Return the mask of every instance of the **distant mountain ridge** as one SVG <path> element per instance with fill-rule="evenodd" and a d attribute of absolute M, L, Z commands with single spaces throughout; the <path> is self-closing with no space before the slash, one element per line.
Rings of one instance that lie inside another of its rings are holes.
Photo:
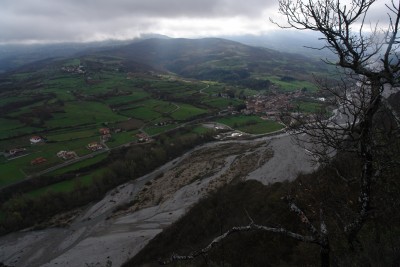
<path fill-rule="evenodd" d="M 219 77 L 222 81 L 248 78 L 268 73 L 272 75 L 276 75 L 283 76 L 287 75 L 303 79 L 311 74 L 311 72 L 319 72 L 327 69 L 326 65 L 320 61 L 296 54 L 285 53 L 265 48 L 249 46 L 237 42 L 219 38 L 189 39 L 160 39 L 152 38 L 113 49 L 97 53 L 100 55 L 109 55 L 123 58 L 128 61 L 134 61 L 151 66 L 156 69 L 166 71 L 173 72 L 179 75 L 199 79 L 209 79 L 214 80 Z"/>
<path fill-rule="evenodd" d="M 314 75 L 326 75 L 329 71 L 329 67 L 320 60 L 297 54 L 281 52 L 266 48 L 252 46 L 229 40 L 220 38 L 186 39 L 182 38 L 170 38 L 163 36 L 155 36 L 158 38 L 151 38 L 139 40 L 128 43 L 103 43 L 93 47 L 87 44 L 80 46 L 56 45 L 49 52 L 47 58 L 43 59 L 34 53 L 32 58 L 27 57 L 25 64 L 21 63 L 22 54 L 11 59 L 19 63 L 14 66 L 14 72 L 23 72 L 34 71 L 44 66 L 51 66 L 60 60 L 66 60 L 70 58 L 89 58 L 100 63 L 106 58 L 115 57 L 121 64 L 121 70 L 129 72 L 156 72 L 173 73 L 182 77 L 220 82 L 234 86 L 239 86 L 256 90 L 287 87 L 288 90 L 304 88 L 311 88 Z M 62 55 L 58 54 L 64 46 L 68 48 Z M 4 65 L 6 61 L 1 61 L 1 54 L 0 61 Z M 47 46 L 40 46 L 41 50 Z"/>
<path fill-rule="evenodd" d="M 110 49 L 129 44 L 134 42 L 151 38 L 168 39 L 168 36 L 157 34 L 144 34 L 139 38 L 127 40 L 108 40 L 96 42 L 80 43 L 70 43 L 36 44 L 4 44 L 0 45 L 0 73 L 15 69 L 16 68 L 33 62 L 40 61 L 51 58 L 70 57 L 75 55 L 91 53 L 106 49 Z"/>
<path fill-rule="evenodd" d="M 82 43 L 65 43 L 43 44 L 0 44 L 0 73 L 8 71 L 29 63 L 48 58 L 70 57 L 76 55 L 82 55 L 103 50 L 111 50 L 115 48 L 129 46 L 130 44 L 153 39 L 172 40 L 171 43 L 184 40 L 188 41 L 191 39 L 175 39 L 164 35 L 156 34 L 144 34 L 139 37 L 128 40 L 107 40 L 98 42 Z M 254 47 L 265 48 L 271 49 L 285 53 L 287 52 L 306 55 L 315 59 L 322 58 L 326 58 L 327 52 L 323 51 L 309 49 L 305 49 L 304 46 L 321 47 L 321 41 L 318 41 L 318 37 L 308 33 L 294 33 L 282 31 L 273 32 L 263 35 L 224 36 L 220 38 L 214 38 L 196 39 L 190 40 L 199 43 L 206 43 L 212 40 L 225 40 L 226 43 L 229 40 Z"/>

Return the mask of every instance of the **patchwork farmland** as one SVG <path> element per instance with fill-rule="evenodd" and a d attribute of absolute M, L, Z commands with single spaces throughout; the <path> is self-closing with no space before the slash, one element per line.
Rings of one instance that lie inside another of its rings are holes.
<path fill-rule="evenodd" d="M 0 81 L 0 187 L 4 204 L 0 209 L 0 221 L 8 231 L 13 229 L 14 221 L 18 221 L 18 226 L 31 225 L 33 221 L 25 221 L 14 213 L 14 201 L 42 201 L 55 195 L 61 199 L 66 198 L 72 207 L 80 205 L 103 194 L 107 190 L 129 179 L 133 179 L 200 143 L 212 140 L 219 129 L 203 127 L 201 122 L 216 122 L 227 125 L 224 131 L 229 128 L 251 134 L 263 134 L 283 129 L 283 125 L 270 118 L 260 118 L 257 114 L 241 115 L 240 111 L 246 110 L 246 99 L 262 93 L 268 95 L 268 90 L 254 90 L 244 86 L 235 86 L 229 83 L 184 78 L 167 72 L 137 67 L 117 56 L 86 56 L 77 58 L 52 60 L 22 68 L 8 74 L 6 79 Z M 68 208 L 57 202 L 48 210 L 60 211 Z M 307 99 L 297 100 L 303 108 L 308 108 Z M 38 218 L 46 217 L 39 213 Z"/>

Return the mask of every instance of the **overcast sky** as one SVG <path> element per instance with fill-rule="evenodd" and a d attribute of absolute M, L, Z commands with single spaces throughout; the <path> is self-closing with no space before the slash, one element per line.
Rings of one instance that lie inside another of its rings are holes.
<path fill-rule="evenodd" d="M 278 13 L 277 0 L 0 0 L 0 43 L 80 41 L 95 41 L 109 39 L 131 39 L 139 36 L 144 33 L 154 33 L 166 35 L 173 37 L 200 37 L 228 35 L 263 34 L 275 27 L 269 20 L 271 16 L 279 21 Z M 385 14 L 382 3 L 389 0 L 377 0 L 381 4 L 370 12 L 375 17 L 380 17 Z"/>

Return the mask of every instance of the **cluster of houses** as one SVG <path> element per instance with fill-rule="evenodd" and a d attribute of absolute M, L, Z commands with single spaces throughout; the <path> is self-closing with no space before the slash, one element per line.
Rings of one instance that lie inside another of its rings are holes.
<path fill-rule="evenodd" d="M 87 149 L 88 149 L 94 152 L 99 150 L 103 149 L 103 146 L 97 142 L 92 142 L 87 145 Z"/>
<path fill-rule="evenodd" d="M 64 72 L 70 73 L 85 74 L 85 70 L 83 66 L 81 65 L 78 66 L 74 65 L 72 66 L 64 66 L 60 69 Z"/>
<path fill-rule="evenodd" d="M 177 122 L 175 122 L 171 120 L 172 121 L 168 121 L 158 122 L 153 125 L 155 126 L 164 126 L 176 123 Z"/>
<path fill-rule="evenodd" d="M 2 153 L 7 157 L 15 157 L 26 154 L 27 148 L 14 148 Z M 79 157 L 75 151 L 70 151 L 62 150 L 57 153 L 56 156 L 62 159 L 67 160 L 73 159 Z M 107 142 L 112 137 L 110 128 L 99 128 L 100 137 L 102 142 Z M 86 145 L 86 148 L 94 152 L 102 149 L 105 147 L 99 142 L 92 142 Z M 44 138 L 40 136 L 31 136 L 29 139 L 30 143 L 33 145 L 45 142 Z M 138 142 L 147 142 L 152 140 L 146 133 L 140 133 L 136 135 Z M 42 164 L 47 162 L 47 159 L 43 157 L 38 157 L 30 161 L 32 165 L 37 165 Z M 114 131 L 117 132 L 121 132 L 121 128 Z M 69 67 L 64 67 L 67 68 Z"/>
<path fill-rule="evenodd" d="M 106 142 L 110 140 L 112 136 L 111 135 L 111 130 L 108 128 L 101 128 L 100 127 L 99 132 L 101 136 L 101 140 L 104 142 Z"/>
<path fill-rule="evenodd" d="M 151 141 L 151 139 L 147 134 L 143 133 L 139 133 L 135 136 L 138 138 L 138 142 L 147 142 Z"/>
<path fill-rule="evenodd" d="M 284 111 L 289 111 L 293 109 L 292 100 L 300 97 L 304 94 L 299 90 L 299 91 L 288 93 L 276 93 L 273 95 L 258 95 L 248 98 L 246 102 L 246 109 L 242 110 L 242 114 L 243 113 L 247 115 L 254 114 L 263 114 L 267 117 L 276 119 L 278 114 Z"/>
<path fill-rule="evenodd" d="M 72 159 L 77 157 L 77 154 L 73 151 L 60 151 L 57 153 L 57 157 L 61 158 L 65 160 L 67 160 Z M 38 157 L 30 161 L 31 165 L 39 165 L 47 162 L 47 159 L 43 157 Z"/>
<path fill-rule="evenodd" d="M 78 157 L 76 153 L 77 152 L 71 151 L 66 151 L 62 150 L 64 151 L 60 151 L 57 153 L 57 157 L 61 158 L 65 160 L 67 160 L 71 159 L 76 158 Z"/>

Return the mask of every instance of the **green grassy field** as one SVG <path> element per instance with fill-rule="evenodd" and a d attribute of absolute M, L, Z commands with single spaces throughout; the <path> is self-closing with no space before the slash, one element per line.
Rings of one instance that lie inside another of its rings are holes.
<path fill-rule="evenodd" d="M 127 80 L 125 74 L 116 72 L 105 71 L 105 72 L 100 73 L 90 76 L 93 82 L 85 87 L 84 92 L 86 94 L 93 94 L 95 95 L 100 93 L 104 93 L 111 90 L 118 88 L 119 89 L 126 90 L 131 88 L 131 81 Z"/>
<path fill-rule="evenodd" d="M 30 147 L 30 143 L 29 139 L 30 135 L 25 135 L 27 136 L 18 137 L 10 139 L 2 140 L 0 142 L 0 151 L 9 150 L 9 149 L 25 147 Z"/>
<path fill-rule="evenodd" d="M 263 134 L 276 131 L 282 129 L 283 127 L 282 125 L 274 121 L 264 120 L 257 116 L 250 116 L 241 115 L 237 116 L 233 116 L 221 118 L 216 120 L 217 122 L 228 125 L 230 127 L 243 132 L 251 134 Z"/>
<path fill-rule="evenodd" d="M 207 113 L 207 110 L 195 107 L 195 106 L 187 104 L 177 103 L 177 104 L 179 107 L 179 109 L 178 109 L 171 114 L 171 117 L 176 120 L 181 121 L 187 120 L 199 115 L 201 115 Z"/>
<path fill-rule="evenodd" d="M 76 139 L 80 139 L 90 137 L 94 137 L 99 135 L 98 130 L 91 127 L 91 129 L 80 130 L 76 131 L 64 131 L 61 133 L 52 133 L 48 135 L 46 135 L 46 138 L 50 141 L 55 141 L 59 142 L 68 141 Z"/>
<path fill-rule="evenodd" d="M 159 134 L 175 128 L 179 126 L 176 124 L 168 124 L 170 125 L 158 126 L 152 126 L 144 128 L 144 131 L 150 136 Z"/>
<path fill-rule="evenodd" d="M 112 97 L 105 100 L 103 101 L 106 103 L 110 105 L 123 105 L 121 104 L 132 102 L 141 100 L 151 96 L 149 94 L 143 91 L 134 91 L 129 95 L 125 95 Z"/>
<path fill-rule="evenodd" d="M 51 129 L 51 128 L 68 127 L 73 127 L 78 125 L 87 124 L 96 124 L 100 122 L 113 122 L 122 121 L 127 119 L 127 117 L 119 115 L 115 113 L 106 105 L 98 102 L 80 101 L 66 103 L 64 109 L 66 113 L 59 113 L 55 114 L 54 118 L 46 122 L 46 126 Z"/>
<path fill-rule="evenodd" d="M 141 120 L 146 121 L 150 121 L 155 119 L 161 117 L 161 114 L 155 111 L 150 107 L 142 106 L 143 107 L 139 107 L 127 110 L 121 111 L 120 114 L 127 117 L 132 117 Z"/>
<path fill-rule="evenodd" d="M 64 162 L 64 161 L 56 156 L 57 152 L 62 150 L 71 151 L 75 151 L 80 156 L 86 155 L 92 152 L 86 148 L 88 143 L 97 141 L 98 143 L 99 139 L 99 136 L 89 137 L 76 139 L 65 141 L 50 143 L 42 143 L 34 145 L 26 145 L 28 155 L 7 161 L 0 164 L 0 173 L 2 173 L 0 180 L 0 186 L 4 186 L 25 178 L 24 174 L 28 175 L 32 175 L 36 173 L 47 169 L 48 168 Z M 40 157 L 46 158 L 47 162 L 37 165 L 31 165 L 31 161 Z"/>
<path fill-rule="evenodd" d="M 3 138 L 15 135 L 19 132 L 24 132 L 23 127 L 24 129 L 24 125 L 20 123 L 20 122 L 16 120 L 12 120 L 8 119 L 0 118 L 0 138 Z M 28 128 L 27 127 L 25 132 L 29 132 Z"/>
<path fill-rule="evenodd" d="M 10 116 L 16 118 L 20 115 L 26 113 L 30 113 L 32 110 L 34 108 L 45 105 L 46 103 L 46 102 L 42 100 L 37 102 L 36 102 L 32 104 L 29 104 L 19 108 L 20 109 L 14 110 L 11 112 L 6 112 L 8 116 Z"/>
<path fill-rule="evenodd" d="M 18 80 L 23 80 L 31 77 L 35 75 L 37 73 L 33 72 L 20 72 L 22 73 L 17 73 L 12 75 L 12 77 Z"/>
<path fill-rule="evenodd" d="M 131 109 L 120 111 L 120 114 L 130 117 L 145 121 L 150 121 L 158 119 L 165 116 L 177 109 L 176 103 L 169 102 L 153 99 L 143 101 L 133 105 Z"/>
<path fill-rule="evenodd" d="M 241 126 L 237 129 L 239 130 L 247 133 L 254 134 L 263 134 L 272 132 L 280 130 L 285 127 L 284 126 L 274 121 L 265 121 L 252 125 L 247 125 Z"/>
<path fill-rule="evenodd" d="M 123 130 L 128 131 L 135 130 L 141 128 L 144 124 L 145 123 L 141 120 L 131 118 L 131 119 L 113 124 L 112 123 L 112 127 L 117 128 L 119 128 Z"/>
<path fill-rule="evenodd" d="M 3 187 L 25 179 L 25 175 L 21 170 L 21 165 L 16 162 L 8 163 L 9 162 L 1 164 L 0 165 L 1 176 L 0 179 L 0 187 Z M 22 166 L 25 166 L 25 163 L 23 163 Z"/>
<path fill-rule="evenodd" d="M 192 132 L 199 134 L 214 133 L 214 129 L 213 131 L 212 129 L 201 126 L 195 126 L 197 127 L 193 128 Z"/>
<path fill-rule="evenodd" d="M 0 99 L 0 107 L 12 103 L 22 103 L 8 112 L 7 117 L 0 118 L 0 139 L 20 135 L 15 138 L 0 140 L 0 151 L 22 147 L 27 149 L 27 155 L 20 158 L 9 160 L 2 156 L 0 164 L 0 186 L 4 186 L 21 180 L 29 176 L 65 161 L 55 156 L 60 150 L 74 151 L 80 156 L 92 153 L 86 147 L 89 142 L 99 141 L 98 129 L 107 123 L 114 128 L 120 128 L 127 131 L 112 134 L 112 138 L 106 143 L 111 149 L 136 140 L 137 131 L 145 122 L 152 121 L 157 122 L 174 120 L 186 120 L 208 111 L 188 104 L 175 104 L 171 101 L 159 99 L 158 94 L 163 94 L 181 99 L 195 94 L 206 85 L 201 82 L 186 81 L 178 77 L 172 77 L 153 75 L 140 75 L 127 78 L 127 73 L 119 70 L 122 62 L 120 58 L 98 58 L 90 56 L 84 58 L 76 57 L 57 62 L 54 66 L 30 71 L 13 74 L 12 78 L 22 83 L 26 82 L 25 90 L 16 94 L 7 94 Z M 95 163 L 98 157 L 53 172 L 54 175 L 78 169 Z M 161 133 L 176 127 L 176 123 L 166 126 L 145 128 L 151 135 Z M 48 142 L 36 145 L 31 145 L 28 138 L 33 135 L 39 135 L 45 137 Z M 61 67 L 83 65 L 86 73 L 67 72 Z M 34 110 L 38 108 L 44 109 L 49 106 L 58 108 L 49 111 L 45 119 L 40 118 Z M 48 161 L 38 165 L 31 165 L 31 161 L 39 157 L 43 157 Z M 40 84 L 35 90 L 30 90 L 30 86 Z M 24 120 L 26 124 L 20 122 L 21 117 L 30 121 Z M 110 105 L 121 111 L 110 109 Z M 136 119 L 128 121 L 129 116 Z M 222 102 L 215 106 L 224 106 Z M 36 98 L 36 102 L 28 101 Z M 118 95 L 121 91 L 125 95 Z"/>
<path fill-rule="evenodd" d="M 55 175 L 53 176 L 64 174 L 69 172 L 76 171 L 82 168 L 90 166 L 99 162 L 107 158 L 108 157 L 108 153 L 104 153 L 88 159 L 78 162 L 63 168 L 61 168 L 47 174 L 48 175 L 50 176 Z"/>
<path fill-rule="evenodd" d="M 225 85 L 217 82 L 207 82 L 209 81 L 205 82 L 208 86 L 203 91 L 203 93 L 211 94 L 215 94 L 224 92 Z"/>
<path fill-rule="evenodd" d="M 86 155 L 92 152 L 86 148 L 87 144 L 91 143 L 92 142 L 99 142 L 100 140 L 99 136 L 90 136 L 92 137 L 88 137 L 66 141 L 54 143 L 51 143 L 45 144 L 50 146 L 49 150 L 50 149 L 52 149 L 56 153 L 61 150 L 65 150 L 74 151 L 80 156 Z"/>
<path fill-rule="evenodd" d="M 166 92 L 175 96 L 189 95 L 198 92 L 201 88 L 205 87 L 202 84 L 187 82 L 182 81 L 178 79 L 179 80 L 156 80 L 152 81 L 151 86 L 153 90 L 156 90 L 160 92 Z"/>
<path fill-rule="evenodd" d="M 316 102 L 315 102 L 297 101 L 293 103 L 296 109 L 297 109 L 302 112 L 310 113 L 314 113 L 320 111 L 323 106 L 323 104 Z"/>
<path fill-rule="evenodd" d="M 282 77 L 274 76 L 265 76 L 264 78 L 269 80 L 280 87 L 280 89 L 287 91 L 291 91 L 298 90 L 304 88 L 308 90 L 313 92 L 317 90 L 317 89 L 316 85 L 311 82 L 307 81 L 296 80 L 290 81 L 284 81 L 280 78 Z"/>
<path fill-rule="evenodd" d="M 90 186 L 93 182 L 93 178 L 97 175 L 101 175 L 104 171 L 104 169 L 99 169 L 89 174 L 75 178 L 74 179 L 61 182 L 52 184 L 53 185 L 46 186 L 36 190 L 26 193 L 27 196 L 34 197 L 39 197 L 49 192 L 60 193 L 66 193 L 74 191 L 75 189 L 78 185 L 83 186 Z"/>
<path fill-rule="evenodd" d="M 83 76 L 74 74 L 75 75 L 69 74 L 63 74 L 46 81 L 46 85 L 50 88 L 57 91 L 62 90 L 75 90 L 79 89 L 81 90 L 87 88 L 88 86 L 85 82 L 84 78 Z"/>
<path fill-rule="evenodd" d="M 75 58 L 71 59 L 65 62 L 64 65 L 65 66 L 79 66 L 81 62 L 79 58 Z"/>
<path fill-rule="evenodd" d="M 1 164 L 0 165 L 0 171 L 1 175 L 0 180 L 0 186 L 5 186 L 24 179 L 29 175 L 30 175 L 48 168 L 62 162 L 62 160 L 56 157 L 51 151 L 47 150 L 32 152 L 28 155 L 10 160 Z M 45 157 L 47 160 L 47 162 L 36 166 L 31 165 L 31 161 L 39 157 Z"/>
<path fill-rule="evenodd" d="M 44 121 L 44 128 L 33 127 L 22 124 L 16 119 L 10 119 L 0 118 L 0 139 L 16 135 L 31 134 L 21 137 L 0 141 L 0 149 L 5 150 L 17 147 L 24 147 L 28 148 L 29 155 L 22 158 L 11 161 L 4 160 L 0 166 L 0 171 L 10 178 L 5 178 L 1 181 L 2 185 L 9 184 L 22 179 L 27 175 L 31 175 L 37 172 L 42 171 L 63 161 L 56 157 L 56 153 L 62 150 L 73 150 L 80 156 L 86 155 L 91 152 L 85 148 L 88 143 L 99 140 L 98 128 L 104 123 L 109 123 L 117 128 L 121 125 L 129 124 L 128 117 L 137 118 L 134 128 L 122 133 L 114 134 L 112 138 L 108 143 L 109 147 L 113 148 L 136 140 L 136 131 L 144 122 L 149 121 L 159 122 L 173 120 L 188 120 L 198 115 L 206 113 L 208 111 L 185 103 L 174 104 L 173 102 L 156 99 L 148 92 L 135 86 L 135 80 L 126 80 L 126 74 L 107 71 L 93 75 L 93 79 L 99 79 L 100 83 L 90 84 L 86 83 L 84 77 L 79 74 L 53 71 L 52 77 L 44 81 L 45 86 L 37 91 L 37 94 L 47 93 L 52 97 L 45 101 L 40 101 L 21 107 L 10 115 L 16 118 L 22 114 L 29 114 L 35 107 L 56 104 L 59 99 L 63 101 L 61 106 L 62 112 L 51 113 L 52 117 Z M 153 91 L 157 88 L 157 90 L 177 95 L 197 93 L 199 89 L 204 88 L 204 83 L 195 83 L 178 80 L 158 80 L 152 77 L 147 79 Z M 131 91 L 130 95 L 111 97 L 100 102 L 79 99 L 72 93 L 77 90 L 84 95 L 107 92 L 116 88 L 126 91 Z M 38 134 L 47 138 L 48 143 L 32 147 L 29 141 L 30 135 L 34 135 L 39 130 Z M 169 125 L 160 127 L 150 127 L 146 129 L 150 135 L 158 134 L 176 127 L 176 125 Z M 2 103 L 6 104 L 23 99 L 30 99 L 26 96 L 14 96 L 9 99 L 2 99 Z M 30 165 L 31 160 L 39 157 L 45 157 L 48 162 L 35 166 Z M 69 66 L 83 64 L 81 60 L 76 58 L 68 61 L 63 64 Z M 108 106 L 113 104 L 129 108 L 118 113 Z M 224 106 L 226 101 L 216 100 L 213 104 L 218 107 Z M 26 78 L 31 77 L 31 73 L 20 74 Z M 39 119 L 33 117 L 34 123 L 39 123 Z"/>
<path fill-rule="evenodd" d="M 137 140 L 136 133 L 137 135 L 138 131 L 127 131 L 129 132 L 124 132 L 116 133 L 112 134 L 112 139 L 106 143 L 109 148 L 112 148 L 120 146 L 127 143 L 133 142 Z"/>
<path fill-rule="evenodd" d="M 15 95 L 17 96 L 12 96 L 4 97 L 0 98 L 0 107 L 4 107 L 5 105 L 17 102 L 21 102 L 30 100 L 30 98 L 26 96 L 22 95 Z"/>

